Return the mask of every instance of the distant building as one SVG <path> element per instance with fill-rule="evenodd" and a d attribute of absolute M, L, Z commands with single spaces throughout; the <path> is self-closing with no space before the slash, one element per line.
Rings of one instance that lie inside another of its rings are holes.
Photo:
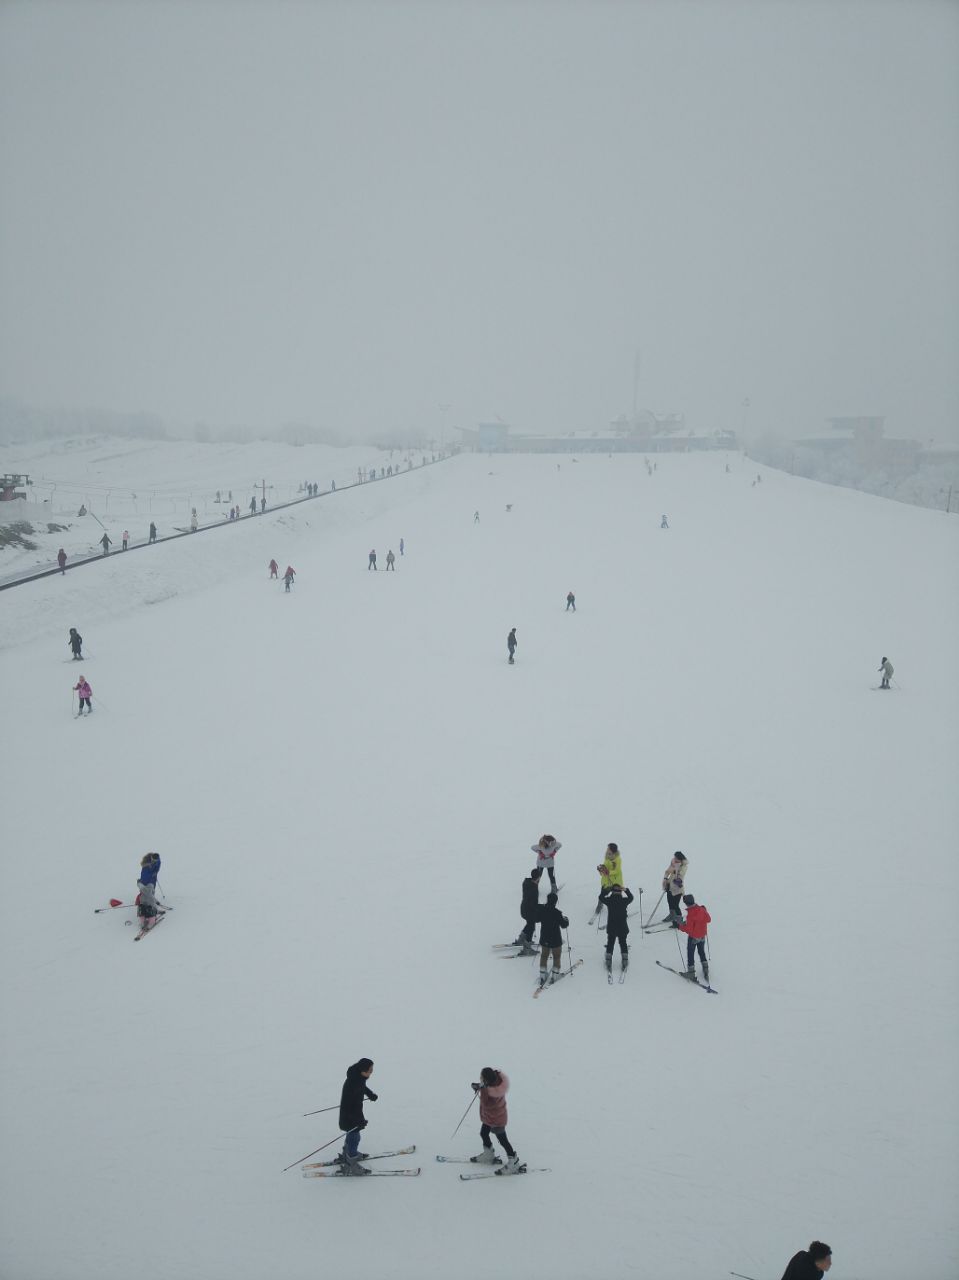
<path fill-rule="evenodd" d="M 884 416 L 844 416 L 825 419 L 833 432 L 827 438 L 801 440 L 796 443 L 827 455 L 843 455 L 852 459 L 866 472 L 884 471 L 894 476 L 908 475 L 917 470 L 920 462 L 921 445 L 919 441 L 885 438 L 885 420 Z"/>
<path fill-rule="evenodd" d="M 737 449 L 736 433 L 724 431 L 701 436 L 688 432 L 678 434 L 685 426 L 685 416 L 680 414 L 658 415 L 645 411 L 628 420 L 624 415 L 611 422 L 608 431 L 576 431 L 557 436 L 537 435 L 516 432 L 506 423 L 480 423 L 474 428 L 460 428 L 463 446 L 478 452 L 497 453 L 507 452 L 578 453 L 599 452 L 640 453 L 685 452 L 720 449 Z"/>

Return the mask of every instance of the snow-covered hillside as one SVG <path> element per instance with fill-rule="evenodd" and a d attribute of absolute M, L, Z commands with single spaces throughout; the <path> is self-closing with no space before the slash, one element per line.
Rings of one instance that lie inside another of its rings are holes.
<path fill-rule="evenodd" d="M 663 457 L 651 478 L 639 458 L 461 457 L 403 478 L 248 522 L 228 536 L 185 539 L 0 595 L 0 659 L 5 747 L 0 959 L 3 981 L 0 1274 L 13 1280 L 303 1280 L 327 1273 L 352 1280 L 620 1276 L 716 1280 L 731 1272 L 777 1280 L 790 1256 L 818 1236 L 833 1245 L 835 1280 L 951 1280 L 957 1273 L 957 1064 L 955 900 L 959 699 L 952 676 L 958 632 L 956 523 L 942 515 L 792 478 L 721 456 Z M 632 937 L 628 981 L 607 986 L 601 935 L 586 927 L 599 885 L 594 867 L 612 839 L 649 912 L 674 849 L 689 857 L 688 889 L 710 908 L 713 997 L 656 966 L 679 963 L 675 936 Z M 415 1144 L 419 1179 L 308 1180 L 284 1166 L 336 1136 L 336 1112 L 304 1120 L 302 1113 L 337 1103 L 345 1068 L 363 1055 L 376 1060 L 364 1150 Z M 490 946 L 517 935 L 520 884 L 542 832 L 554 832 L 576 974 L 534 1001 L 535 962 L 500 959 Z M 451 1140 L 483 1065 L 511 1075 L 509 1134 L 522 1159 L 551 1172 L 465 1185 L 433 1156 L 478 1152 L 476 1109 Z M 161 887 L 175 911 L 136 947 L 120 911 L 94 915 L 111 895 L 130 902 L 141 854 L 162 852 Z M 81 670 L 94 687 L 94 715 L 71 719 L 71 689 Z M 270 557 L 299 571 L 292 594 L 266 576 Z M 882 655 L 896 664 L 895 689 L 872 696 Z M 68 626 L 84 634 L 85 662 L 69 663 Z M 505 663 L 509 627 L 520 639 L 515 667 Z M 381 566 L 404 537 L 396 573 Z"/>

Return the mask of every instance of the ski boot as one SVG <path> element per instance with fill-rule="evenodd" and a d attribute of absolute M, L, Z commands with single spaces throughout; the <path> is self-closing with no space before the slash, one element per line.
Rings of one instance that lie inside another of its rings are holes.
<path fill-rule="evenodd" d="M 536 950 L 531 943 L 527 942 L 525 938 L 519 954 L 522 956 L 532 956 L 536 954 Z"/>
<path fill-rule="evenodd" d="M 690 981 L 695 982 L 696 980 L 696 974 L 695 967 L 688 967 L 684 976 Z"/>
<path fill-rule="evenodd" d="M 709 967 L 707 963 L 703 963 L 702 967 L 703 969 L 703 977 L 707 984 L 709 983 Z"/>
<path fill-rule="evenodd" d="M 504 1172 L 512 1174 L 513 1173 L 518 1173 L 521 1169 L 521 1163 L 517 1154 L 515 1153 L 509 1157 L 504 1168 Z"/>
<path fill-rule="evenodd" d="M 356 1157 L 347 1157 L 342 1169 L 343 1176 L 361 1176 L 368 1175 L 372 1172 L 360 1163 L 359 1155 Z"/>
<path fill-rule="evenodd" d="M 502 1162 L 491 1147 L 484 1148 L 482 1153 L 469 1159 L 472 1163 L 483 1164 L 500 1165 Z"/>
<path fill-rule="evenodd" d="M 629 964 L 629 960 L 628 953 L 624 952 L 621 956 L 621 969 L 624 973 L 627 969 Z"/>
<path fill-rule="evenodd" d="M 605 964 L 607 973 L 610 973 L 612 970 L 612 953 L 608 952 L 605 956 Z"/>

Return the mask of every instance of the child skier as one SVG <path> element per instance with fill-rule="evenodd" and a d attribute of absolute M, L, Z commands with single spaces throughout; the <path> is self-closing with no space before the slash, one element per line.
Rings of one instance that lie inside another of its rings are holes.
<path fill-rule="evenodd" d="M 69 638 L 68 643 L 72 650 L 74 660 L 80 660 L 82 657 L 82 638 L 75 627 L 71 627 L 69 631 Z"/>
<path fill-rule="evenodd" d="M 344 1175 L 368 1175 L 371 1171 L 358 1163 L 369 1156 L 358 1150 L 360 1134 L 367 1124 L 363 1111 L 364 1098 L 375 1102 L 378 1096 L 368 1088 L 367 1082 L 373 1071 L 373 1061 L 364 1057 L 349 1067 L 342 1089 L 339 1116 L 339 1127 L 345 1134 L 344 1148 L 339 1159 Z"/>
<path fill-rule="evenodd" d="M 79 699 L 79 706 L 78 715 L 82 715 L 84 704 L 86 704 L 88 714 L 92 714 L 92 706 L 91 702 L 92 694 L 92 688 L 81 673 L 78 683 L 73 687 L 74 691 L 78 693 Z"/>
<path fill-rule="evenodd" d="M 531 851 L 537 855 L 536 867 L 541 869 L 545 868 L 548 874 L 553 893 L 558 894 L 558 890 L 555 877 L 554 860 L 556 854 L 562 846 L 552 835 L 544 834 L 536 845 L 531 846 Z"/>
<path fill-rule="evenodd" d="M 677 928 L 682 922 L 682 915 L 679 904 L 684 892 L 684 880 L 688 867 L 688 861 L 682 852 L 677 851 L 674 855 L 664 874 L 663 881 L 663 888 L 666 893 L 669 909 L 669 914 L 663 918 L 663 923 L 671 923 Z"/>
<path fill-rule="evenodd" d="M 504 1172 L 515 1173 L 520 1169 L 519 1157 L 512 1146 L 506 1133 L 508 1118 L 506 1095 L 509 1089 L 509 1078 L 500 1070 L 484 1066 L 480 1074 L 480 1082 L 474 1082 L 471 1086 L 480 1099 L 481 1140 L 484 1148 L 480 1155 L 471 1158 L 474 1163 L 487 1164 L 501 1164 L 493 1149 L 490 1135 L 494 1134 L 508 1157 Z"/>
<path fill-rule="evenodd" d="M 522 883 L 522 893 L 520 914 L 526 924 L 513 944 L 521 946 L 523 955 L 531 955 L 535 953 L 532 940 L 535 927 L 537 910 L 539 905 L 539 885 L 542 874 L 542 869 L 537 867 L 532 869 Z"/>
<path fill-rule="evenodd" d="M 536 918 L 540 923 L 540 984 L 545 985 L 547 978 L 547 966 L 548 956 L 552 953 L 553 964 L 550 981 L 556 981 L 561 971 L 561 955 L 563 942 L 562 929 L 568 928 L 569 921 L 557 908 L 557 896 L 554 891 L 547 895 L 546 904 L 537 908 Z"/>
<path fill-rule="evenodd" d="M 694 953 L 698 950 L 704 978 L 708 984 L 709 978 L 709 968 L 705 950 L 705 941 L 707 934 L 707 928 L 712 919 L 705 906 L 695 903 L 694 895 L 688 894 L 683 896 L 683 901 L 687 908 L 686 923 L 680 923 L 677 928 L 687 934 L 687 978 L 695 980 Z"/>
<path fill-rule="evenodd" d="M 894 669 L 893 665 L 885 655 L 878 670 L 883 673 L 883 677 L 880 687 L 882 689 L 890 689 L 890 680 L 894 673 Z"/>
<path fill-rule="evenodd" d="M 628 966 L 628 948 L 626 940 L 629 932 L 627 919 L 628 909 L 633 900 L 632 892 L 620 884 L 613 884 L 603 890 L 600 896 L 600 901 L 607 909 L 607 938 L 605 959 L 607 971 L 611 971 L 614 943 L 618 942 L 620 951 L 621 967 L 624 971 Z"/>
<path fill-rule="evenodd" d="M 284 575 L 285 591 L 289 592 L 295 577 L 295 571 L 292 567 L 288 565 Z"/>

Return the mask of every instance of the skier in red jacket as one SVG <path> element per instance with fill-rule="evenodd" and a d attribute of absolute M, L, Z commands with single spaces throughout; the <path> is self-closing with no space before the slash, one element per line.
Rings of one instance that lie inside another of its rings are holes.
<path fill-rule="evenodd" d="M 695 980 L 694 953 L 698 950 L 705 981 L 709 983 L 709 969 L 705 949 L 705 942 L 707 931 L 711 918 L 705 906 L 696 904 L 693 894 L 685 894 L 682 901 L 687 908 L 686 921 L 677 925 L 678 930 L 687 933 L 687 978 Z"/>

